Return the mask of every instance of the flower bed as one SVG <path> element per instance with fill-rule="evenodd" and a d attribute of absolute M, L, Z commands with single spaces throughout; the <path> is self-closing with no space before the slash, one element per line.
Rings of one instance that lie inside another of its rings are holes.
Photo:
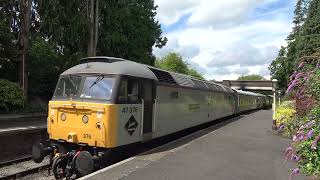
<path fill-rule="evenodd" d="M 277 110 L 276 117 L 278 129 L 278 133 L 288 137 L 292 138 L 292 142 L 286 150 L 285 153 L 285 158 L 288 160 L 292 160 L 297 162 L 297 168 L 293 169 L 289 179 L 292 179 L 294 175 L 300 172 L 309 176 L 312 176 L 317 179 L 320 177 L 320 133 L 320 67 L 320 63 L 312 61 L 305 60 L 299 64 L 298 70 L 290 77 L 291 81 L 287 90 L 287 96 L 290 97 L 291 101 L 287 101 L 282 103 Z"/>

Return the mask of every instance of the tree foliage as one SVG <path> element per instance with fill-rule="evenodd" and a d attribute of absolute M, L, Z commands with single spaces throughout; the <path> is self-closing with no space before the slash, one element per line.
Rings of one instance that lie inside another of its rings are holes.
<path fill-rule="evenodd" d="M 126 58 L 146 64 L 154 65 L 155 58 L 152 54 L 152 48 L 154 44 L 157 47 L 161 47 L 165 45 L 168 40 L 160 35 L 162 34 L 159 22 L 155 20 L 156 11 L 156 7 L 153 0 L 107 0 L 101 14 L 100 40 L 98 43 L 98 55 L 107 54 L 111 56 Z"/>
<path fill-rule="evenodd" d="M 278 56 L 271 64 L 269 68 L 272 75 L 273 75 L 272 78 L 278 80 L 278 86 L 281 87 L 286 87 L 289 81 L 289 77 L 288 74 L 290 74 L 292 70 L 289 68 L 292 66 L 290 62 L 291 61 L 286 61 L 287 48 L 286 50 L 286 48 L 282 46 L 279 52 Z"/>
<path fill-rule="evenodd" d="M 299 35 L 297 38 L 297 55 L 299 58 L 304 56 L 308 56 L 316 52 L 316 49 L 320 47 L 320 0 L 312 0 L 310 3 L 309 10 L 305 22 L 301 28 L 301 32 L 300 30 Z"/>
<path fill-rule="evenodd" d="M 253 74 L 251 75 L 247 75 L 241 76 L 237 79 L 240 80 L 265 80 L 265 78 L 259 75 Z"/>
<path fill-rule="evenodd" d="M 14 61 L 16 57 L 17 50 L 15 49 L 15 45 L 13 41 L 15 39 L 15 35 L 12 31 L 11 33 L 10 23 L 10 19 L 9 17 L 5 12 L 3 7 L 1 10 L 0 8 L 0 77 L 8 79 L 12 81 L 17 81 L 18 77 L 14 77 L 15 74 L 17 74 L 17 71 L 15 70 L 16 62 Z"/>
<path fill-rule="evenodd" d="M 170 53 L 168 54 L 162 58 L 157 60 L 155 64 L 156 67 L 166 70 L 170 71 L 184 74 L 192 76 L 200 79 L 204 79 L 204 78 L 201 73 L 197 72 L 194 68 L 193 70 L 186 61 L 184 61 L 181 55 L 177 53 Z"/>
<path fill-rule="evenodd" d="M 278 57 L 270 64 L 269 68 L 273 79 L 278 79 L 279 87 L 281 89 L 286 89 L 290 76 L 295 70 L 296 65 L 298 60 L 301 56 L 300 51 L 300 47 L 304 45 L 300 39 L 302 29 L 304 29 L 305 23 L 310 16 L 308 12 L 309 12 L 309 3 L 316 0 L 298 0 L 295 8 L 293 22 L 294 26 L 292 31 L 287 38 L 287 47 L 282 47 L 279 52 Z"/>
<path fill-rule="evenodd" d="M 26 72 L 29 82 L 29 91 L 28 95 L 32 97 L 37 96 L 47 100 L 51 98 L 58 75 L 66 69 L 79 63 L 79 59 L 86 56 L 91 55 L 112 56 L 126 58 L 138 62 L 153 65 L 155 60 L 151 50 L 155 47 L 160 48 L 166 44 L 167 40 L 162 34 L 159 22 L 155 19 L 157 5 L 156 7 L 153 0 L 120 0 L 57 0 L 53 1 L 47 0 L 2 0 L 0 4 L 0 76 L 15 82 L 19 79 L 18 72 L 22 71 L 19 67 L 21 60 L 21 53 L 26 55 Z M 31 1 L 31 8 L 28 10 L 25 5 L 29 5 Z"/>

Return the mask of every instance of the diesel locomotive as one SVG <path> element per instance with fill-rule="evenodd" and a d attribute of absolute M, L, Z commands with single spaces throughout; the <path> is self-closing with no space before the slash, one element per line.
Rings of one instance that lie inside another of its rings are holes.
<path fill-rule="evenodd" d="M 47 130 L 49 137 L 48 141 L 34 144 L 32 150 L 33 161 L 40 163 L 45 156 L 50 156 L 50 163 L 56 179 L 82 176 L 86 175 L 101 167 L 101 162 L 106 160 L 110 151 L 119 147 L 135 143 L 144 142 L 227 116 L 238 115 L 247 111 L 270 106 L 270 98 L 264 95 L 250 92 L 238 91 L 216 83 L 201 80 L 185 75 L 166 71 L 120 58 L 106 57 L 90 57 L 81 59 L 81 63 L 67 70 L 60 75 L 53 97 L 48 106 Z"/>

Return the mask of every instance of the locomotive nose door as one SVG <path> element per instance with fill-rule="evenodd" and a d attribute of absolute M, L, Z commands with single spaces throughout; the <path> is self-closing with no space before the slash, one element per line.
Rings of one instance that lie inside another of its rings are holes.
<path fill-rule="evenodd" d="M 143 142 L 152 138 L 152 131 L 153 123 L 152 125 L 153 105 L 154 97 L 155 93 L 153 81 L 151 80 L 143 80 L 141 84 L 141 91 L 143 106 Z"/>

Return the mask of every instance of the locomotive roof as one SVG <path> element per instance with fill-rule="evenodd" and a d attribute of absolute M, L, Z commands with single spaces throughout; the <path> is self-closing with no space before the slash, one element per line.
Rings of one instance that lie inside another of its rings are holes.
<path fill-rule="evenodd" d="M 108 57 L 104 57 L 89 57 L 81 59 L 80 64 L 73 67 L 63 72 L 61 75 L 78 74 L 119 74 L 132 76 L 136 77 L 152 79 L 157 81 L 161 83 L 164 83 L 186 87 L 201 89 L 211 90 L 230 93 L 235 93 L 232 89 L 223 85 L 211 82 L 200 80 L 196 78 L 183 74 L 176 73 L 167 71 L 150 66 L 138 63 L 120 58 Z"/>
<path fill-rule="evenodd" d="M 60 75 L 79 74 L 120 74 L 132 76 L 145 78 L 157 80 L 156 76 L 153 74 L 151 70 L 147 68 L 147 67 L 135 62 L 119 58 L 99 57 L 91 57 L 89 58 L 81 59 L 81 63 L 67 70 Z"/>

